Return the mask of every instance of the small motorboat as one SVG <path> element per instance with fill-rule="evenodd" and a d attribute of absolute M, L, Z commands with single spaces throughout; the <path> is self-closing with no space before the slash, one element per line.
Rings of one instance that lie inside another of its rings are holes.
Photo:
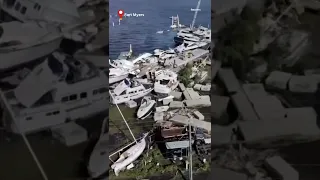
<path fill-rule="evenodd" d="M 150 96 L 146 96 L 142 99 L 141 104 L 138 110 L 137 115 L 138 119 L 144 119 L 150 115 L 154 109 L 155 105 L 156 105 L 156 101 L 151 99 L 151 97 Z"/>
<path fill-rule="evenodd" d="M 163 34 L 163 31 L 158 31 L 155 33 L 159 34 Z"/>

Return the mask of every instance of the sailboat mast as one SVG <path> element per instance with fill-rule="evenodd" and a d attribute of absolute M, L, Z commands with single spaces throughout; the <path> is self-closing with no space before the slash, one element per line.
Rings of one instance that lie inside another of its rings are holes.
<path fill-rule="evenodd" d="M 196 8 L 195 11 L 193 19 L 191 26 L 191 30 L 193 30 L 196 18 L 200 7 L 201 0 L 199 0 Z"/>

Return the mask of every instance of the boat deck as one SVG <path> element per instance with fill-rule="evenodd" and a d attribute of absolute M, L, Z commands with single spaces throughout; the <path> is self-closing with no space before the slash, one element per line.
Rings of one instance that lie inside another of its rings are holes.
<path fill-rule="evenodd" d="M 167 66 L 172 66 L 172 70 L 175 72 L 178 72 L 181 68 L 182 67 L 189 63 L 194 61 L 200 58 L 202 58 L 208 55 L 209 53 L 209 51 L 208 50 L 200 49 L 197 49 L 193 50 L 184 52 L 182 56 L 178 57 L 180 56 L 170 59 L 166 60 L 164 65 Z M 177 66 L 175 69 L 173 66 L 175 63 Z"/>

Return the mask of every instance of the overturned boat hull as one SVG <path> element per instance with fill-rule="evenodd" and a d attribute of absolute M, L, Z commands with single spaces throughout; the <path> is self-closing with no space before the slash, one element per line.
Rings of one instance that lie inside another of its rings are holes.
<path fill-rule="evenodd" d="M 123 80 L 128 77 L 128 74 L 124 74 L 122 75 L 115 76 L 113 77 L 109 77 L 109 84 L 112 84 Z"/>
<path fill-rule="evenodd" d="M 47 55 L 48 55 L 58 49 L 62 40 L 62 38 L 58 38 L 48 42 L 23 49 L 15 50 L 2 50 L 0 49 L 1 62 L 0 71 L 3 71 L 11 69 L 20 65 L 28 63 L 34 60 L 36 60 Z"/>

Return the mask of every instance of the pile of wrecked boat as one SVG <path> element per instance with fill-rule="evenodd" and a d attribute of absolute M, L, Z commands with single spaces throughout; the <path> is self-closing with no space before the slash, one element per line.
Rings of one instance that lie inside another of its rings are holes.
<path fill-rule="evenodd" d="M 193 83 L 185 85 L 179 81 L 179 72 L 189 64 L 192 64 L 190 79 L 198 75 L 201 77 L 198 81 L 200 83 L 204 82 L 208 77 L 208 72 L 200 71 L 199 68 L 206 65 L 209 60 L 209 51 L 198 46 L 199 42 L 191 43 L 192 47 L 185 43 L 173 49 L 165 50 L 156 49 L 153 54 L 149 53 L 144 53 L 134 58 L 131 44 L 129 52 L 121 53 L 118 59 L 114 60 L 109 60 L 109 78 L 111 103 L 115 105 L 124 104 L 130 108 L 138 108 L 136 116 L 139 121 L 148 118 L 152 114 L 155 121 L 155 127 L 152 132 L 159 133 L 161 138 L 159 141 L 165 141 L 167 150 L 173 159 L 178 159 L 182 160 L 186 155 L 180 154 L 174 154 L 174 149 L 188 149 L 189 143 L 187 130 L 188 124 L 192 125 L 193 142 L 198 140 L 203 143 L 197 143 L 199 147 L 198 151 L 206 154 L 211 153 L 202 146 L 209 146 L 211 142 L 211 123 L 206 121 L 204 115 L 194 108 L 211 106 L 210 95 L 201 95 L 196 90 L 209 93 L 211 86 L 210 84 L 195 84 Z M 111 155 L 110 159 L 113 163 L 111 167 L 118 177 L 120 171 L 133 168 L 135 166 L 133 162 L 143 153 L 146 148 L 146 138 L 150 132 L 144 134 L 142 138 L 122 148 Z M 91 168 L 89 171 L 96 177 L 102 174 Z M 118 159 L 114 160 L 113 155 L 120 154 Z M 190 86 L 195 88 L 185 88 Z M 136 139 L 133 134 L 133 139 Z"/>
<path fill-rule="evenodd" d="M 7 130 L 20 134 L 29 133 L 51 128 L 53 135 L 69 146 L 86 141 L 88 136 L 86 130 L 72 121 L 106 111 L 110 95 L 112 104 L 116 105 L 124 103 L 133 108 L 139 105 L 137 117 L 142 120 L 154 113 L 154 119 L 162 133 L 164 138 L 175 138 L 185 136 L 184 131 L 188 123 L 195 127 L 191 132 L 206 143 L 203 144 L 210 144 L 210 123 L 205 121 L 203 115 L 193 108 L 211 106 L 210 97 L 206 95 L 201 95 L 196 90 L 209 92 L 211 85 L 202 83 L 208 77 L 208 72 L 199 70 L 199 67 L 205 66 L 210 63 L 209 52 L 211 33 L 208 28 L 202 28 L 192 33 L 186 29 L 178 34 L 183 43 L 173 49 L 165 50 L 156 49 L 153 53 L 146 53 L 134 58 L 131 46 L 129 53 L 122 54 L 121 58 L 105 63 L 105 57 L 94 55 L 90 53 L 105 46 L 108 42 L 101 42 L 102 36 L 107 35 L 106 21 L 103 16 L 105 12 L 94 7 L 96 3 L 105 3 L 94 1 L 62 1 L 50 3 L 2 0 L 0 8 L 7 15 L 0 23 L 0 55 L 3 59 L 0 71 L 5 71 L 19 68 L 22 64 L 26 65 L 39 59 L 45 60 L 30 68 L 25 67 L 15 71 L 8 72 L 5 77 L 1 77 L 0 82 L 7 87 L 0 90 L 1 102 L 1 110 L 3 125 Z M 111 167 L 117 176 L 123 170 L 132 166 L 132 162 L 138 158 L 144 152 L 149 132 L 135 142 L 121 149 L 121 154 Z M 101 134 L 100 138 L 91 156 L 88 169 L 92 177 L 98 177 L 110 167 L 103 164 L 109 161 L 105 154 L 108 135 Z M 84 48 L 71 55 L 59 50 L 62 39 L 68 39 L 85 44 Z M 188 65 L 192 63 L 192 74 L 189 78 L 200 76 L 199 84 L 184 85 L 179 80 L 179 72 Z M 166 143 L 170 150 L 176 148 L 173 143 Z M 82 138 L 73 141 L 80 134 Z M 57 7 L 60 2 L 65 5 Z M 178 148 L 188 148 L 185 145 Z M 109 83 L 111 88 L 108 93 Z M 185 88 L 190 86 L 195 88 Z"/>

